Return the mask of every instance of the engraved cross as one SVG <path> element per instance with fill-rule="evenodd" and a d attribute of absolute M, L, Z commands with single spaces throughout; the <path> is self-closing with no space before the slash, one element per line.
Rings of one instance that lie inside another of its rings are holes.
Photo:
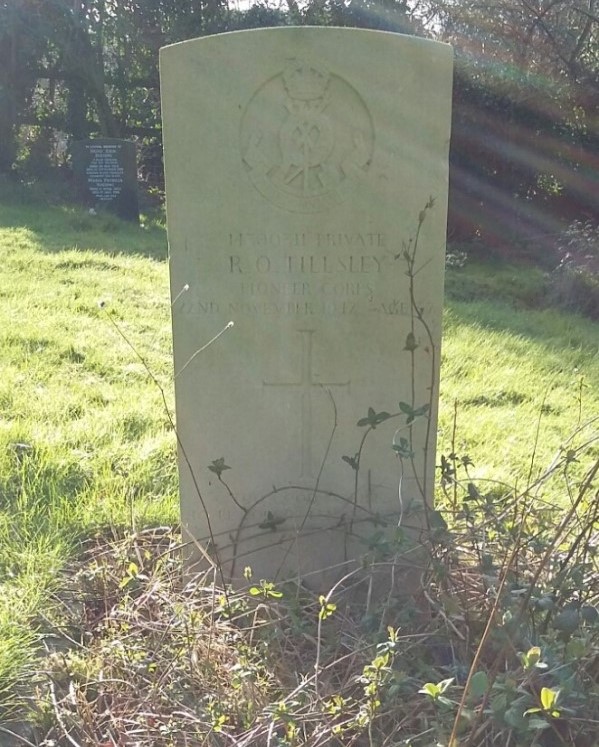
<path fill-rule="evenodd" d="M 263 381 L 263 386 L 290 387 L 300 387 L 301 398 L 301 477 L 313 477 L 313 471 L 311 441 L 312 429 L 312 394 L 314 388 L 331 387 L 350 387 L 350 381 L 340 382 L 324 382 L 315 379 L 313 369 L 313 336 L 316 330 L 310 329 L 298 330 L 302 339 L 301 366 L 301 374 L 298 381 L 284 382 L 273 382 Z"/>

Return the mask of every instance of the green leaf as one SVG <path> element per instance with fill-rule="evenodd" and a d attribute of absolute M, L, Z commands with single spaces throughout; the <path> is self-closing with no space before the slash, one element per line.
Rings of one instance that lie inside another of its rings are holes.
<path fill-rule="evenodd" d="M 560 690 L 553 690 L 544 686 L 541 690 L 540 698 L 542 706 L 545 711 L 550 711 L 556 706 L 559 695 Z"/>
<path fill-rule="evenodd" d="M 131 562 L 128 567 L 128 571 L 127 571 L 129 575 L 134 577 L 138 575 L 139 573 L 139 569 L 136 563 L 135 562 Z"/>
<path fill-rule="evenodd" d="M 356 453 L 355 457 L 351 457 L 344 455 L 342 456 L 342 460 L 348 464 L 354 471 L 358 471 L 359 467 L 359 457 Z"/>
<path fill-rule="evenodd" d="M 361 419 L 356 423 L 360 427 L 369 426 L 374 429 L 378 425 L 391 417 L 390 413 L 383 411 L 377 413 L 372 407 L 369 407 L 367 417 Z"/>
<path fill-rule="evenodd" d="M 443 680 L 436 684 L 432 683 L 427 683 L 417 692 L 425 694 L 432 698 L 435 702 L 440 703 L 446 706 L 453 706 L 453 703 L 442 695 L 454 681 L 454 677 L 449 679 Z"/>
<path fill-rule="evenodd" d="M 436 510 L 429 512 L 429 521 L 431 529 L 436 529 L 447 530 L 448 526 L 444 518 L 440 512 Z"/>
<path fill-rule="evenodd" d="M 541 713 L 543 712 L 541 708 L 537 707 L 533 707 L 524 711 L 524 716 L 528 716 L 530 714 L 534 714 Z"/>
<path fill-rule="evenodd" d="M 412 407 L 408 404 L 404 402 L 399 402 L 399 408 L 401 412 L 407 415 L 406 423 L 411 424 L 416 418 L 424 415 L 428 412 L 430 408 L 430 404 L 425 404 L 417 408 Z"/>
<path fill-rule="evenodd" d="M 267 513 L 266 520 L 259 524 L 259 528 L 264 529 L 268 529 L 272 531 L 275 531 L 277 527 L 285 522 L 287 520 L 284 518 L 276 518 L 270 510 Z"/>
<path fill-rule="evenodd" d="M 497 715 L 504 713 L 507 707 L 507 695 L 504 693 L 499 693 L 496 697 L 492 698 L 490 706 L 493 713 Z"/>
<path fill-rule="evenodd" d="M 337 608 L 336 603 L 328 602 L 326 597 L 322 594 L 319 598 L 320 609 L 319 612 L 319 619 L 324 620 L 331 616 L 335 612 Z"/>
<path fill-rule="evenodd" d="M 392 444 L 392 448 L 400 457 L 405 458 L 410 458 L 414 456 L 414 452 L 410 448 L 410 444 L 407 438 L 403 437 L 397 437 L 397 433 L 394 437 Z"/>
<path fill-rule="evenodd" d="M 596 624 L 599 620 L 599 612 L 596 607 L 589 605 L 583 605 L 580 611 L 580 615 L 583 621 L 588 624 Z"/>
<path fill-rule="evenodd" d="M 440 690 L 439 686 L 433 683 L 427 683 L 417 692 L 427 695 L 433 699 L 436 699 L 440 694 Z"/>
<path fill-rule="evenodd" d="M 550 596 L 544 596 L 538 599 L 537 599 L 535 603 L 535 607 L 544 611 L 549 611 L 555 609 L 555 600 Z"/>
<path fill-rule="evenodd" d="M 375 657 L 372 662 L 372 666 L 375 670 L 379 670 L 383 669 L 388 666 L 390 656 L 389 651 L 385 653 Z"/>
<path fill-rule="evenodd" d="M 521 659 L 524 669 L 527 670 L 531 669 L 539 664 L 541 657 L 541 651 L 540 647 L 532 647 L 525 653 L 521 654 Z"/>
<path fill-rule="evenodd" d="M 453 684 L 454 680 L 454 678 L 453 677 L 440 681 L 438 684 L 439 689 L 440 687 L 440 692 L 443 693 Z"/>
<path fill-rule="evenodd" d="M 571 608 L 562 610 L 553 621 L 553 625 L 554 629 L 567 634 L 572 634 L 579 627 L 580 618 L 578 610 Z"/>
<path fill-rule="evenodd" d="M 409 332 L 406 337 L 405 345 L 403 349 L 407 351 L 411 352 L 415 351 L 418 347 L 415 336 L 413 332 Z"/>
<path fill-rule="evenodd" d="M 574 660 L 576 661 L 581 659 L 585 656 L 586 652 L 586 646 L 584 641 L 579 638 L 575 637 L 568 641 L 565 647 L 565 653 L 569 660 Z"/>
<path fill-rule="evenodd" d="M 470 693 L 475 697 L 481 697 L 486 693 L 489 687 L 489 680 L 485 671 L 477 671 L 472 677 L 470 683 Z"/>
<path fill-rule="evenodd" d="M 480 494 L 478 490 L 475 485 L 471 482 L 469 482 L 467 486 L 468 499 L 471 500 L 475 500 L 480 498 Z"/>
<path fill-rule="evenodd" d="M 208 466 L 209 470 L 216 474 L 220 479 L 222 472 L 232 468 L 226 465 L 223 457 L 220 458 L 216 459 Z"/>
<path fill-rule="evenodd" d="M 507 725 L 511 727 L 516 729 L 525 728 L 528 722 L 524 719 L 522 711 L 517 706 L 512 706 L 506 711 L 504 715 L 504 719 Z"/>

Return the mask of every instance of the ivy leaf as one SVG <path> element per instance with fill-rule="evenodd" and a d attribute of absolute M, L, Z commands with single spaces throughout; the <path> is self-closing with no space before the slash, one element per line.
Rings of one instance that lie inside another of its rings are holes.
<path fill-rule="evenodd" d="M 276 518 L 273 514 L 271 510 L 267 512 L 266 520 L 259 524 L 259 529 L 268 529 L 272 531 L 275 531 L 277 527 L 285 522 L 287 520 L 284 518 Z"/>
<path fill-rule="evenodd" d="M 535 605 L 539 609 L 545 611 L 550 611 L 554 609 L 556 605 L 555 600 L 550 595 L 546 595 L 536 600 Z"/>
<path fill-rule="evenodd" d="M 355 457 L 351 457 L 344 455 L 342 456 L 342 460 L 348 464 L 349 464 L 351 468 L 355 471 L 358 471 L 359 467 L 359 458 L 357 454 L 356 453 Z"/>
<path fill-rule="evenodd" d="M 401 258 L 402 258 L 409 262 L 411 258 L 411 256 L 404 242 L 404 247 L 402 252 L 395 255 L 394 254 L 394 259 L 397 260 Z"/>
<path fill-rule="evenodd" d="M 414 456 L 414 452 L 410 448 L 410 444 L 407 438 L 403 437 L 396 438 L 395 436 L 392 445 L 392 449 L 402 458 L 410 458 Z"/>
<path fill-rule="evenodd" d="M 540 698 L 542 707 L 544 711 L 548 712 L 552 712 L 557 703 L 559 697 L 560 691 L 558 690 L 552 690 L 551 688 L 543 687 L 541 690 Z"/>
<path fill-rule="evenodd" d="M 415 351 L 418 347 L 415 336 L 413 332 L 409 332 L 407 335 L 404 347 L 403 349 L 407 351 L 411 352 Z"/>
<path fill-rule="evenodd" d="M 440 687 L 440 692 L 443 693 L 453 684 L 454 680 L 454 678 L 453 677 L 440 681 L 438 684 L 439 689 Z"/>
<path fill-rule="evenodd" d="M 385 537 L 384 532 L 379 530 L 373 533 L 370 537 L 366 538 L 361 538 L 360 542 L 362 542 L 367 546 L 369 550 L 375 550 L 379 548 L 384 541 Z"/>
<path fill-rule="evenodd" d="M 411 424 L 416 418 L 424 415 L 428 412 L 430 408 L 430 404 L 425 404 L 417 408 L 413 408 L 410 404 L 403 402 L 399 402 L 399 408 L 401 412 L 407 415 L 406 423 Z"/>
<path fill-rule="evenodd" d="M 503 717 L 507 725 L 515 729 L 527 728 L 528 723 L 523 716 L 525 715 L 516 703 L 506 710 Z M 528 710 L 532 713 L 532 708 Z"/>
<path fill-rule="evenodd" d="M 481 497 L 479 492 L 475 485 L 470 481 L 467 486 L 467 493 L 468 495 L 467 500 L 476 500 Z"/>
<path fill-rule="evenodd" d="M 472 676 L 470 684 L 470 693 L 475 697 L 482 697 L 487 691 L 489 687 L 489 679 L 487 675 L 484 671 L 478 671 Z"/>
<path fill-rule="evenodd" d="M 360 427 L 370 426 L 373 430 L 378 425 L 391 417 L 390 413 L 383 411 L 377 413 L 372 407 L 369 407 L 367 416 L 365 418 L 361 418 L 356 424 Z"/>
<path fill-rule="evenodd" d="M 207 468 L 214 473 L 220 478 L 223 472 L 232 468 L 225 464 L 225 460 L 222 456 L 221 458 L 215 459 Z"/>
<path fill-rule="evenodd" d="M 520 657 L 523 667 L 527 671 L 534 668 L 542 669 L 547 667 L 541 661 L 542 652 L 540 647 L 536 646 L 529 649 L 526 653 L 522 653 Z"/>
<path fill-rule="evenodd" d="M 418 690 L 418 693 L 424 694 L 429 696 L 430 698 L 435 699 L 440 695 L 440 690 L 439 686 L 434 683 L 428 683 L 424 684 L 422 688 Z"/>
<path fill-rule="evenodd" d="M 321 595 L 319 598 L 320 609 L 319 612 L 319 619 L 324 620 L 331 616 L 336 611 L 337 607 L 336 603 L 329 602 L 325 596 Z"/>
<path fill-rule="evenodd" d="M 553 628 L 567 635 L 570 635 L 575 632 L 579 625 L 580 619 L 578 610 L 574 609 L 564 609 L 557 615 L 553 621 Z"/>
<path fill-rule="evenodd" d="M 431 406 L 427 403 L 414 410 L 413 413 L 415 417 L 419 417 L 425 415 L 429 411 L 430 407 Z"/>
<path fill-rule="evenodd" d="M 507 705 L 507 694 L 502 692 L 498 694 L 498 695 L 491 699 L 490 706 L 492 713 L 497 716 L 505 712 Z"/>
<path fill-rule="evenodd" d="M 448 531 L 448 526 L 442 514 L 436 510 L 432 510 L 429 515 L 429 521 L 431 529 L 441 530 Z"/>
<path fill-rule="evenodd" d="M 580 615 L 583 621 L 588 624 L 595 624 L 599 619 L 599 612 L 596 607 L 589 605 L 583 605 L 580 610 Z"/>

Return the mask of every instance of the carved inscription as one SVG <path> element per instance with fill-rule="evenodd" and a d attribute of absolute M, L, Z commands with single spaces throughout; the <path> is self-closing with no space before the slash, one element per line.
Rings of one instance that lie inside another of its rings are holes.
<path fill-rule="evenodd" d="M 137 190 L 136 146 L 134 142 L 111 138 L 96 139 L 72 142 L 70 150 L 72 166 L 79 197 L 83 203 L 95 208 L 100 207 L 128 220 L 138 221 L 139 216 Z"/>
<path fill-rule="evenodd" d="M 303 248 L 312 247 L 316 249 L 329 248 L 384 248 L 386 244 L 386 238 L 384 234 L 376 232 L 353 233 L 343 232 L 314 233 L 308 232 L 284 233 L 265 233 L 231 232 L 228 237 L 229 246 L 233 248 L 270 247 L 274 248 L 295 247 Z"/>
<path fill-rule="evenodd" d="M 90 144 L 85 146 L 92 157 L 91 162 L 86 169 L 89 191 L 98 201 L 111 201 L 118 197 L 122 191 L 124 180 L 124 170 L 119 160 L 121 146 L 117 144 Z"/>
<path fill-rule="evenodd" d="M 263 84 L 255 93 L 246 107 L 241 125 L 241 157 L 250 180 L 262 196 L 279 207 L 292 212 L 320 212 L 343 199 L 351 184 L 362 178 L 369 168 L 374 148 L 374 131 L 370 114 L 362 98 L 348 82 L 326 70 L 304 60 L 292 59 L 286 66 Z"/>
<path fill-rule="evenodd" d="M 312 399 L 316 389 L 335 387 L 349 388 L 351 382 L 349 380 L 342 382 L 328 382 L 319 380 L 313 369 L 313 337 L 316 331 L 312 329 L 298 330 L 302 340 L 301 361 L 301 371 L 299 380 L 290 382 L 279 381 L 269 382 L 264 380 L 263 385 L 270 387 L 289 387 L 298 389 L 301 397 L 301 472 L 300 477 L 305 478 L 313 477 L 315 468 L 312 455 Z"/>
<path fill-rule="evenodd" d="M 185 299 L 182 303 L 182 311 L 195 316 L 222 313 L 228 315 L 310 318 L 371 314 L 406 317 L 411 312 L 408 298 L 378 297 L 377 288 L 384 274 L 395 271 L 397 266 L 392 253 L 387 250 L 387 236 L 377 232 L 351 233 L 279 233 L 265 234 L 237 232 L 228 234 L 226 239 L 229 252 L 223 258 L 220 271 L 226 275 L 231 288 L 231 297 L 227 300 L 217 298 Z M 185 249 L 191 253 L 194 247 L 190 244 Z"/>

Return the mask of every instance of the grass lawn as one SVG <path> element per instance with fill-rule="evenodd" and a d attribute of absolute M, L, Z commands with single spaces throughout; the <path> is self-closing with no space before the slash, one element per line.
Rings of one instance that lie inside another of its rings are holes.
<path fill-rule="evenodd" d="M 173 402 L 166 236 L 161 225 L 131 226 L 106 216 L 91 216 L 75 208 L 32 206 L 13 200 L 0 205 L 0 674 L 0 700 L 7 706 L 13 696 L 16 676 L 31 664 L 36 632 L 60 582 L 65 562 L 77 552 L 78 542 L 96 532 L 178 523 L 178 507 L 175 444 L 161 395 L 132 346 L 161 383 L 170 406 Z M 460 269 L 449 269 L 443 350 L 439 453 L 468 454 L 473 462 L 472 476 L 522 485 L 529 477 L 533 445 L 539 434 L 533 473 L 547 465 L 568 436 L 599 412 L 599 325 L 575 316 L 537 307 L 543 295 L 543 276 L 536 270 L 470 263 Z M 591 436 L 588 428 L 578 439 Z"/>
<path fill-rule="evenodd" d="M 166 239 L 163 227 L 141 229 L 107 217 L 57 207 L 35 208 L 12 204 L 0 206 L 0 496 L 0 691 L 9 696 L 13 674 L 29 657 L 29 624 L 43 610 L 50 592 L 60 583 L 60 570 L 78 540 L 101 527 L 177 523 L 177 488 L 174 446 L 160 393 L 136 356 L 108 319 L 109 312 L 164 386 L 167 398 L 172 399 L 170 325 Z"/>

